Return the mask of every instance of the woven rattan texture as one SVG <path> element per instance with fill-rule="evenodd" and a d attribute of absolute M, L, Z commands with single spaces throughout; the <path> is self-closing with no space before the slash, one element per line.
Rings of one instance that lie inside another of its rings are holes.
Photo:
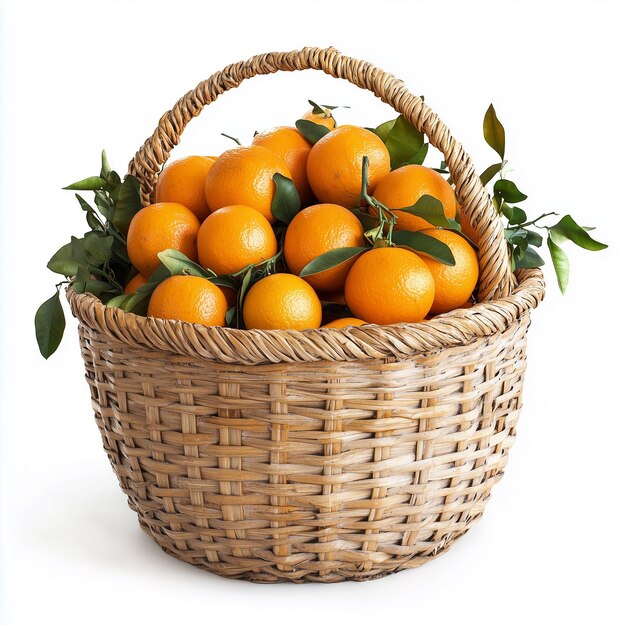
<path fill-rule="evenodd" d="M 420 565 L 444 551 L 480 517 L 494 483 L 501 477 L 519 414 L 525 361 L 526 334 L 529 314 L 505 331 L 465 345 L 400 360 L 390 359 L 237 366 L 131 347 L 80 324 L 80 340 L 98 426 L 115 473 L 142 525 L 165 551 L 180 559 L 219 574 L 262 582 L 363 580 Z"/>

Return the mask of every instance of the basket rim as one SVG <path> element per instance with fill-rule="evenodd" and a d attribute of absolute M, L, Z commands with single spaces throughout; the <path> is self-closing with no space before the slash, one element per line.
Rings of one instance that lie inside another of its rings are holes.
<path fill-rule="evenodd" d="M 546 293 L 543 273 L 538 269 L 517 270 L 518 285 L 511 295 L 498 299 L 479 303 L 468 309 L 458 309 L 425 322 L 384 325 L 369 324 L 357 327 L 308 329 L 303 331 L 291 330 L 248 330 L 223 327 L 209 327 L 182 321 L 139 316 L 116 308 L 108 307 L 92 294 L 75 292 L 70 286 L 65 290 L 72 313 L 81 324 L 119 343 L 142 350 L 148 349 L 196 359 L 238 365 L 321 361 L 340 362 L 386 358 L 403 358 L 472 343 L 476 340 L 503 332 L 540 303 Z"/>

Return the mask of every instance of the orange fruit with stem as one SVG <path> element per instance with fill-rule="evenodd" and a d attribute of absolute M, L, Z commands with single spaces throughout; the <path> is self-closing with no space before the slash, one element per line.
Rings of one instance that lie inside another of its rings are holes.
<path fill-rule="evenodd" d="M 303 114 L 299 119 L 303 119 L 325 127 L 331 130 L 337 127 L 336 121 L 330 109 L 322 107 L 324 112 L 314 113 L 312 108 Z"/>
<path fill-rule="evenodd" d="M 127 235 L 127 246 L 128 254 L 133 265 L 145 276 L 149 277 L 157 268 L 160 264 L 158 253 L 167 249 L 174 249 L 180 251 L 193 261 L 197 261 L 197 253 L 196 242 L 200 224 L 199 220 L 191 210 L 180 204 L 174 203 L 156 203 L 145 207 L 136 213 L 131 221 Z"/>
<path fill-rule="evenodd" d="M 308 157 L 312 146 L 295 127 L 282 126 L 258 133 L 253 139 L 252 144 L 264 147 L 272 151 L 284 160 L 290 172 L 292 180 L 299 194 L 303 206 L 310 204 L 314 199 L 307 177 L 307 167 Z"/>
<path fill-rule="evenodd" d="M 434 197 L 442 203 L 445 216 L 451 219 L 455 219 L 457 203 L 454 190 L 446 180 L 437 172 L 428 167 L 413 164 L 401 167 L 389 173 L 378 181 L 373 190 L 373 196 L 393 212 L 397 220 L 395 228 L 399 230 L 407 230 L 414 231 L 432 228 L 431 224 L 421 217 L 402 211 L 394 210 L 414 205 L 422 195 L 429 195 Z M 371 208 L 370 213 L 375 214 Z"/>
<path fill-rule="evenodd" d="M 276 187 L 272 177 L 277 173 L 289 178 L 291 174 L 284 160 L 269 149 L 258 145 L 242 146 L 225 151 L 215 162 L 205 179 L 205 198 L 211 213 L 229 205 L 245 205 L 257 210 L 272 224 L 275 220 L 271 209 Z"/>
<path fill-rule="evenodd" d="M 225 317 L 227 309 L 227 304 L 225 296 L 219 288 L 208 280 L 201 277 L 185 275 L 170 276 L 159 284 L 151 295 L 148 307 L 148 316 L 166 319 L 178 320 L 210 326 L 225 326 Z"/>
<path fill-rule="evenodd" d="M 321 202 L 337 204 L 349 208 L 360 206 L 361 194 L 363 157 L 367 156 L 369 160 L 368 176 L 369 180 L 369 192 L 390 170 L 390 158 L 388 150 L 380 138 L 372 132 L 360 127 L 345 124 L 333 130 L 317 141 L 310 151 L 307 167 L 308 180 L 315 195 Z"/>
<path fill-rule="evenodd" d="M 354 326 L 360 326 L 366 324 L 366 322 L 360 319 L 352 317 L 347 317 L 334 320 L 322 326 L 322 328 L 344 328 Z"/>
<path fill-rule="evenodd" d="M 479 268 L 477 254 L 471 245 L 460 235 L 452 231 L 433 228 L 424 230 L 424 234 L 435 238 L 447 245 L 450 249 L 455 259 L 455 265 L 448 266 L 424 255 L 423 258 L 431 273 L 434 280 L 435 288 L 434 300 L 430 312 L 436 314 L 447 312 L 465 306 L 476 286 L 479 275 Z"/>
<path fill-rule="evenodd" d="M 165 167 L 159 175 L 155 191 L 156 202 L 173 202 L 181 204 L 189 209 L 197 216 L 199 220 L 203 220 L 209 213 L 209 208 L 206 202 L 204 190 L 205 179 L 213 164 L 215 159 L 202 156 L 189 156 L 172 162 Z"/>
<path fill-rule="evenodd" d="M 201 265 L 212 270 L 218 275 L 232 274 L 241 270 L 249 265 L 255 265 L 271 258 L 277 253 L 277 243 L 275 235 L 269 222 L 259 211 L 244 205 L 230 205 L 222 208 L 214 212 L 205 219 L 200 228 L 198 235 L 198 257 Z"/>
<path fill-rule="evenodd" d="M 322 319 L 322 308 L 319 298 L 311 286 L 302 279 L 291 274 L 279 273 L 266 276 L 252 286 L 245 297 L 243 308 L 243 316 L 246 329 L 291 329 L 300 330 L 319 327 Z"/>
<path fill-rule="evenodd" d="M 344 207 L 334 204 L 318 204 L 303 209 L 296 215 L 287 228 L 284 243 L 284 251 L 285 259 L 290 271 L 298 276 L 305 266 L 319 256 L 334 249 L 364 246 L 363 228 L 357 217 Z M 356 258 L 354 257 L 337 266 L 303 278 L 316 290 L 326 292 L 342 291 L 348 273 Z"/>
<path fill-rule="evenodd" d="M 380 247 L 371 249 L 360 256 L 354 264 L 348 275 L 345 286 L 345 298 L 350 311 L 357 317 L 370 323 L 383 324 L 392 324 L 402 322 L 420 322 L 431 309 L 435 294 L 435 283 L 427 265 L 416 253 L 400 247 Z"/>

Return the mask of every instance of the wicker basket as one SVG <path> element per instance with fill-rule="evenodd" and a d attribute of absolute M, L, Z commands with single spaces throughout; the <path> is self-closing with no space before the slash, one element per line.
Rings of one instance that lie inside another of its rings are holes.
<path fill-rule="evenodd" d="M 365 62 L 346 57 L 334 49 L 312 49 L 260 55 L 225 68 L 197 86 L 162 117 L 157 128 L 130 163 L 130 172 L 139 177 L 144 204 L 152 200 L 157 174 L 189 121 L 220 95 L 251 76 L 315 68 L 369 90 L 426 133 L 433 145 L 442 151 L 456 185 L 457 196 L 479 234 L 480 304 L 421 323 L 303 331 L 245 331 L 135 316 L 106 306 L 89 294 L 68 293 L 73 314 L 78 318 L 80 341 L 97 422 L 112 466 L 142 528 L 171 556 L 221 575 L 260 582 L 365 580 L 420 565 L 442 553 L 480 518 L 493 485 L 501 478 L 520 412 L 529 313 L 544 296 L 543 277 L 538 269 L 510 273 L 502 226 L 467 154 L 436 115 L 394 77 Z"/>

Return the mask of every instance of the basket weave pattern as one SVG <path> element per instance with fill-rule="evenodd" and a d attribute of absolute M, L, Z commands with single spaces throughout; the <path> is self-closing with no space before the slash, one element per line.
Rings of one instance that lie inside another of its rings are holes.
<path fill-rule="evenodd" d="M 247 331 L 197 326 L 181 322 L 140 317 L 103 306 L 94 296 L 67 291 L 73 313 L 79 320 L 79 336 L 98 427 L 115 473 L 143 527 L 169 555 L 222 575 L 264 582 L 365 580 L 421 564 L 446 550 L 480 518 L 492 488 L 502 475 L 520 411 L 530 311 L 543 298 L 543 277 L 537 269 L 510 274 L 500 223 L 469 159 L 441 121 L 396 79 L 369 64 L 340 55 L 335 49 L 306 49 L 298 52 L 262 55 L 220 71 L 185 96 L 162 119 L 131 164 L 130 171 L 140 178 L 144 203 L 151 198 L 156 174 L 190 119 L 219 94 L 256 74 L 309 68 L 320 69 L 370 89 L 424 131 L 447 158 L 459 197 L 479 235 L 481 304 L 437 317 L 428 323 L 296 331 Z"/>

